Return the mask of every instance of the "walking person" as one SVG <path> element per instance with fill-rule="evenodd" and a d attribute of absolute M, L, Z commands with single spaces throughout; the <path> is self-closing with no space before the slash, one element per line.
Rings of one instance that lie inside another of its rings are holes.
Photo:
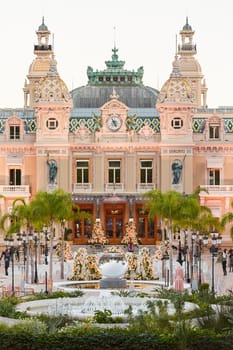
<path fill-rule="evenodd" d="M 10 252 L 9 248 L 6 248 L 5 251 L 3 251 L 0 258 L 1 261 L 3 257 L 4 259 L 5 274 L 7 277 L 8 273 L 8 269 L 10 265 Z"/>
<path fill-rule="evenodd" d="M 229 272 L 233 272 L 233 251 L 231 250 L 229 257 Z"/>
<path fill-rule="evenodd" d="M 222 255 L 222 264 L 223 274 L 226 275 L 227 275 L 227 251 L 228 250 L 224 249 Z"/>

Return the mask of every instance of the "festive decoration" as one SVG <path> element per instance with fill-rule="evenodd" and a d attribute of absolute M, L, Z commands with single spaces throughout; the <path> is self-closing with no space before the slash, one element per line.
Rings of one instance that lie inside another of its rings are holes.
<path fill-rule="evenodd" d="M 73 256 L 70 244 L 67 242 L 62 243 L 64 244 L 64 261 L 71 260 L 73 259 Z M 61 240 L 57 243 L 55 251 L 58 257 L 61 258 L 62 241 Z"/>
<path fill-rule="evenodd" d="M 109 247 L 106 251 L 106 252 L 111 253 L 115 253 L 124 254 L 124 250 L 120 247 L 116 246 L 113 246 Z"/>
<path fill-rule="evenodd" d="M 105 236 L 104 230 L 103 230 L 100 219 L 96 219 L 96 221 L 93 228 L 92 233 L 92 237 L 88 240 L 88 244 L 94 245 L 98 245 L 98 244 L 103 246 L 107 244 L 108 244 L 108 240 Z"/>
<path fill-rule="evenodd" d="M 98 267 L 98 263 L 97 256 L 95 255 L 88 255 L 87 252 L 86 248 L 79 248 L 75 257 L 73 267 L 71 280 L 97 280 L 101 278 L 101 274 L 99 269 Z"/>
<path fill-rule="evenodd" d="M 152 280 L 156 278 L 153 273 L 153 265 L 152 263 L 153 259 L 150 255 L 149 248 L 144 247 L 140 250 L 138 255 L 133 253 L 126 253 L 127 269 L 124 278 L 128 279 L 132 278 L 136 280 Z M 99 280 L 102 276 L 100 271 L 98 257 L 95 255 L 88 255 L 86 248 L 79 248 L 75 257 L 73 267 L 71 280 Z M 120 255 L 124 255 L 124 250 L 120 247 L 113 246 L 113 247 L 107 249 L 104 255 L 115 253 Z"/>
<path fill-rule="evenodd" d="M 125 275 L 125 278 L 129 279 L 133 276 L 134 280 L 150 280 L 155 279 L 155 277 L 153 273 L 153 269 L 152 258 L 150 255 L 150 252 L 148 248 L 144 247 L 139 251 L 139 255 L 134 254 L 130 253 L 127 253 L 126 256 L 128 264 L 128 269 Z"/>
<path fill-rule="evenodd" d="M 136 226 L 134 222 L 133 218 L 130 218 L 128 223 L 126 224 L 125 229 L 125 234 L 121 242 L 122 244 L 130 246 L 131 244 L 132 246 L 131 250 L 133 251 L 133 246 L 136 246 L 142 242 L 139 241 L 141 240 L 137 238 Z"/>
<path fill-rule="evenodd" d="M 156 260 L 161 260 L 163 258 L 162 249 L 160 245 L 159 248 L 155 251 L 154 258 Z"/>

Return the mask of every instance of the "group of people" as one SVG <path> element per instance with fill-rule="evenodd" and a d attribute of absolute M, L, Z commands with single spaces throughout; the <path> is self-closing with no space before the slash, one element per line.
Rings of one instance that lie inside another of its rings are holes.
<path fill-rule="evenodd" d="M 228 249 L 224 249 L 221 255 L 222 267 L 224 276 L 225 275 L 227 275 L 227 267 L 229 267 L 229 272 L 233 272 L 233 249 L 229 249 L 229 251 L 226 250 Z"/>

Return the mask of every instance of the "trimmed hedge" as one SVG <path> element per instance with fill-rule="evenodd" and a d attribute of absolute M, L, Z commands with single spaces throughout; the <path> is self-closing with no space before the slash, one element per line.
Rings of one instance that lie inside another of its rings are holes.
<path fill-rule="evenodd" d="M 130 331 L 126 329 L 121 329 L 117 328 L 111 329 L 100 329 L 87 326 L 85 327 L 69 327 L 59 332 L 53 333 L 37 333 L 33 332 L 28 329 L 22 330 L 20 334 L 17 331 L 17 327 L 1 327 L 0 332 L 1 350 L 88 350 L 92 349 L 97 350 L 195 350 L 221 350 L 225 349 L 229 350 L 233 349 L 233 333 L 223 334 L 216 334 L 211 331 L 189 330 L 187 340 L 188 344 L 182 345 L 180 340 L 174 335 L 150 333 L 139 333 L 135 331 Z"/>

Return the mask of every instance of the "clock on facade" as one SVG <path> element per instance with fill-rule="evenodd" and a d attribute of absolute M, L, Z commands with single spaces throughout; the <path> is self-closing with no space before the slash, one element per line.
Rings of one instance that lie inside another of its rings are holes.
<path fill-rule="evenodd" d="M 116 114 L 111 114 L 113 115 L 109 116 L 106 122 L 107 124 L 107 126 L 110 130 L 115 131 L 119 130 L 122 124 L 122 120 L 120 116 Z"/>

